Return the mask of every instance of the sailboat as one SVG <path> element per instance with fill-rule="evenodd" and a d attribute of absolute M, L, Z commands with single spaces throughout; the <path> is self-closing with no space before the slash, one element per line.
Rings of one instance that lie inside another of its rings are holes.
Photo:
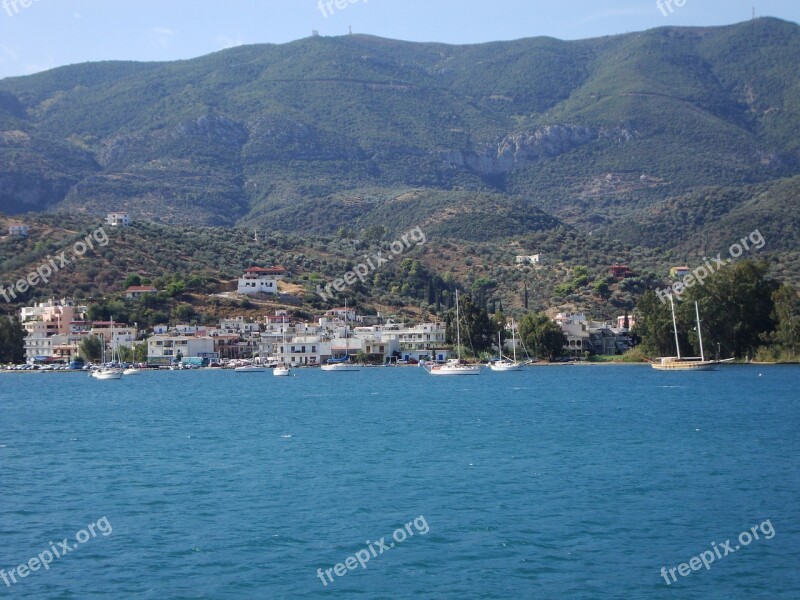
<path fill-rule="evenodd" d="M 428 371 L 432 375 L 480 375 L 481 372 L 479 367 L 475 365 L 461 364 L 461 350 L 460 327 L 459 304 L 458 291 L 456 291 L 456 315 L 457 337 L 457 345 L 458 359 L 449 359 L 445 365 L 432 365 Z"/>
<path fill-rule="evenodd" d="M 285 316 L 282 320 L 283 340 L 283 355 L 284 361 L 274 367 L 273 372 L 273 376 L 290 376 L 290 369 L 289 364 L 285 362 L 286 350 L 286 333 Z"/>
<path fill-rule="evenodd" d="M 490 363 L 489 368 L 493 371 L 498 372 L 521 371 L 524 366 L 516 361 L 516 347 L 514 323 L 512 318 L 512 338 L 513 360 L 502 356 L 502 346 L 500 342 L 500 332 L 498 332 L 498 346 L 500 349 L 500 353 L 501 359 Z"/>
<path fill-rule="evenodd" d="M 697 326 L 701 357 L 681 357 L 673 297 L 669 295 L 677 353 L 677 357 L 662 357 L 656 362 L 650 364 L 655 369 L 665 371 L 706 371 L 715 370 L 718 365 L 733 361 L 733 359 L 723 360 L 706 360 L 704 351 L 698 302 L 695 303 Z"/>
<path fill-rule="evenodd" d="M 345 300 L 345 331 L 346 351 L 344 357 L 338 358 L 339 359 L 332 358 L 328 359 L 327 364 L 321 366 L 322 371 L 339 371 L 343 372 L 354 371 L 360 371 L 360 367 L 353 363 L 351 361 L 349 354 L 349 340 L 348 336 L 349 328 L 347 324 L 347 303 Z"/>
<path fill-rule="evenodd" d="M 118 368 L 112 367 L 110 368 L 105 366 L 105 343 L 103 340 L 103 347 L 102 358 L 104 366 L 100 369 L 92 372 L 91 376 L 98 380 L 120 380 L 123 376 L 123 370 Z M 111 334 L 112 338 L 111 342 L 112 350 L 112 355 L 111 357 L 112 365 L 115 364 L 115 350 L 114 323 L 112 317 L 111 326 Z"/>

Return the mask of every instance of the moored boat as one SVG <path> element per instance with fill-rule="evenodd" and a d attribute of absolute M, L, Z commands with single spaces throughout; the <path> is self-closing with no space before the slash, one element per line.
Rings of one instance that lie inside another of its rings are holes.
<path fill-rule="evenodd" d="M 285 316 L 282 320 L 283 348 L 282 354 L 284 358 L 284 362 L 282 362 L 274 366 L 273 371 L 273 376 L 280 377 L 290 376 L 290 369 L 289 365 L 285 362 L 286 350 L 286 333 Z"/>
<path fill-rule="evenodd" d="M 246 365 L 235 368 L 234 371 L 237 373 L 262 373 L 267 371 L 267 368 L 262 366 L 256 365 Z"/>
<path fill-rule="evenodd" d="M 502 347 L 500 335 L 498 331 L 498 346 L 500 350 L 501 359 L 488 364 L 491 371 L 498 372 L 506 372 L 521 371 L 524 366 L 516 361 L 516 343 L 514 326 L 514 322 L 512 318 L 512 340 L 513 360 L 503 356 L 502 353 Z"/>
<path fill-rule="evenodd" d="M 430 369 L 426 364 L 426 369 L 430 375 L 441 376 L 476 375 L 480 375 L 481 371 L 479 366 L 464 364 L 461 359 L 461 349 L 459 313 L 459 299 L 458 292 L 456 289 L 456 317 L 457 339 L 457 348 L 458 358 L 449 360 L 444 364 L 435 364 L 430 366 Z"/>
<path fill-rule="evenodd" d="M 711 371 L 716 370 L 719 365 L 733 361 L 733 359 L 721 360 L 706 360 L 704 351 L 698 301 L 695 303 L 697 326 L 701 357 L 681 357 L 680 348 L 674 304 L 672 295 L 669 296 L 670 301 L 677 354 L 677 357 L 661 357 L 656 361 L 651 363 L 651 367 L 657 370 L 664 371 Z"/>
<path fill-rule="evenodd" d="M 349 338 L 348 333 L 349 327 L 347 323 L 347 302 L 345 299 L 345 356 L 338 358 L 330 358 L 326 364 L 322 365 L 321 370 L 327 372 L 347 372 L 360 371 L 360 367 L 351 361 L 349 354 Z"/>

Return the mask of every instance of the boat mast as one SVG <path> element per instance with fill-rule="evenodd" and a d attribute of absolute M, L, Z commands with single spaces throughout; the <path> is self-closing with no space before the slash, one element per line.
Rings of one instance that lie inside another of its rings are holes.
<path fill-rule="evenodd" d="M 516 356 L 516 347 L 515 338 L 514 321 L 512 317 L 512 346 L 514 361 L 515 365 L 517 361 Z"/>
<path fill-rule="evenodd" d="M 285 318 L 285 314 L 282 318 L 283 347 L 282 358 L 282 364 L 287 365 L 289 364 L 286 360 L 286 335 Z"/>
<path fill-rule="evenodd" d="M 461 361 L 461 353 L 460 330 L 460 324 L 459 309 L 458 290 L 456 290 L 456 314 L 457 336 L 457 350 L 459 362 Z"/>
<path fill-rule="evenodd" d="M 697 323 L 697 327 L 699 339 L 701 356 L 701 361 L 705 362 L 703 344 L 701 328 L 701 323 L 699 313 L 698 301 L 695 301 L 696 313 Z"/>
<path fill-rule="evenodd" d="M 675 338 L 677 354 L 677 359 L 680 360 L 681 358 L 677 328 L 676 318 L 675 313 L 673 298 L 671 294 L 669 296 L 670 300 Z"/>

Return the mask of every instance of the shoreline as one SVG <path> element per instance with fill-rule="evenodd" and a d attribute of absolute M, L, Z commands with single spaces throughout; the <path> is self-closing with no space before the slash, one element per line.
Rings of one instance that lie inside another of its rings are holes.
<path fill-rule="evenodd" d="M 647 362 L 622 362 L 609 361 L 605 362 L 569 362 L 561 363 L 557 362 L 551 363 L 543 362 L 526 365 L 525 368 L 562 367 L 574 366 L 593 367 L 626 367 L 647 366 L 651 364 Z M 77 370 L 17 370 L 0 368 L 0 374 L 59 374 L 86 375 L 89 371 Z M 800 362 L 788 362 L 784 363 L 772 362 L 753 362 L 743 363 L 732 363 L 731 366 L 751 366 L 755 367 L 788 366 L 800 366 Z M 196 369 L 180 369 L 180 371 L 207 371 L 234 372 L 234 369 L 212 368 L 207 367 Z M 373 367 L 378 368 L 387 366 L 398 367 L 418 368 L 418 365 L 362 365 L 363 368 Z M 141 372 L 172 372 L 165 369 L 142 369 Z M 291 368 L 296 369 L 314 369 L 320 367 L 301 366 Z"/>

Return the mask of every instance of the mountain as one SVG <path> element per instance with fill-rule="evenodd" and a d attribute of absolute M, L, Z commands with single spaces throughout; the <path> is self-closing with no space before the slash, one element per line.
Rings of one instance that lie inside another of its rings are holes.
<path fill-rule="evenodd" d="M 31 76 L 0 80 L 0 212 L 11 215 L 34 211 L 69 211 L 100 215 L 112 210 L 127 210 L 136 218 L 174 224 L 259 227 L 290 232 L 324 232 L 381 225 L 395 231 L 425 221 L 443 236 L 479 241 L 498 240 L 569 223 L 595 235 L 616 235 L 645 244 L 679 247 L 683 242 L 671 220 L 666 235 L 650 237 L 652 218 L 669 220 L 675 210 L 688 210 L 695 230 L 705 221 L 721 235 L 744 235 L 760 226 L 791 234 L 781 243 L 796 248 L 800 232 L 780 224 L 800 187 L 800 25 L 764 18 L 732 26 L 712 28 L 661 28 L 644 32 L 571 42 L 542 38 L 462 46 L 402 42 L 361 35 L 308 38 L 287 44 L 238 47 L 196 59 L 166 63 L 109 62 L 68 66 Z M 715 218 L 724 209 L 725 223 Z"/>

